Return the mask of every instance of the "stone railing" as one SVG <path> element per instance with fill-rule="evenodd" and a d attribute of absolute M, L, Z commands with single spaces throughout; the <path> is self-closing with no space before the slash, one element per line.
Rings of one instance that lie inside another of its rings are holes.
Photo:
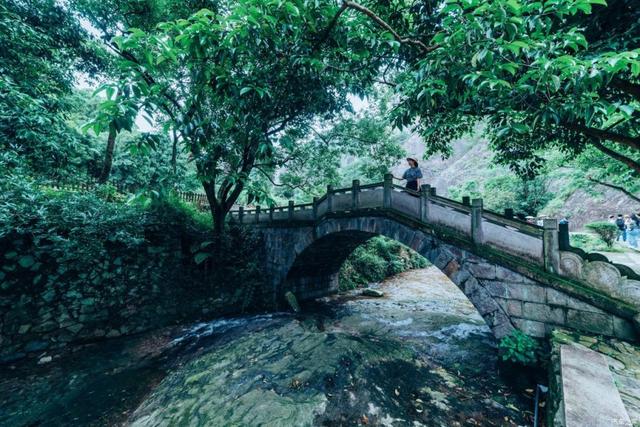
<path fill-rule="evenodd" d="M 554 219 L 545 219 L 542 226 L 531 224 L 514 217 L 510 208 L 501 214 L 484 209 L 482 199 L 470 200 L 467 196 L 460 202 L 437 195 L 436 189 L 427 184 L 421 186 L 421 192 L 411 191 L 393 183 L 392 175 L 387 175 L 382 183 L 360 185 L 359 180 L 354 180 L 351 187 L 335 189 L 328 185 L 325 195 L 306 204 L 295 204 L 291 200 L 287 206 L 278 207 L 247 209 L 240 208 L 230 213 L 230 220 L 236 223 L 267 226 L 276 224 L 313 223 L 332 215 L 355 215 L 378 212 L 387 212 L 451 234 L 479 247 L 484 247 L 519 258 L 548 272 L 585 283 L 591 288 L 623 301 L 640 310 L 640 278 L 629 267 L 611 264 L 603 255 L 597 255 L 597 259 L 590 259 L 592 254 L 585 254 L 565 244 L 560 248 L 560 241 L 568 241 L 568 237 L 559 235 L 558 221 Z"/>
<path fill-rule="evenodd" d="M 436 226 L 463 236 L 474 244 L 492 246 L 541 265 L 555 266 L 559 264 L 557 245 L 557 220 L 547 220 L 543 227 L 527 223 L 513 217 L 512 211 L 507 211 L 505 215 L 483 209 L 482 199 L 470 200 L 466 197 L 460 202 L 436 195 L 436 189 L 427 184 L 422 186 L 420 192 L 411 191 L 393 183 L 391 175 L 387 175 L 382 183 L 360 185 L 359 180 L 354 180 L 351 187 L 335 189 L 328 185 L 325 195 L 306 204 L 296 204 L 292 201 L 286 206 L 263 209 L 259 206 L 253 209 L 240 208 L 230 213 L 230 220 L 243 224 L 258 224 L 267 225 L 275 223 L 308 222 L 318 221 L 328 215 L 348 215 L 377 210 L 389 211 L 415 221 L 431 226 Z"/>

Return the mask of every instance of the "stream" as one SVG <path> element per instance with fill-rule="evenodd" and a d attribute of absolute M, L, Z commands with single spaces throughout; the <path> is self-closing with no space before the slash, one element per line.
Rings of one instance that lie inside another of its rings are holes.
<path fill-rule="evenodd" d="M 136 336 L 86 346 L 41 365 L 34 359 L 0 369 L 0 426 L 117 425 L 152 426 L 312 426 L 367 425 L 378 426 L 503 426 L 532 425 L 532 390 L 515 389 L 499 374 L 495 339 L 474 307 L 449 279 L 435 267 L 404 272 L 372 287 L 385 292 L 383 298 L 363 297 L 356 291 L 304 304 L 302 314 L 280 313 L 229 318 L 177 328 L 167 328 Z"/>

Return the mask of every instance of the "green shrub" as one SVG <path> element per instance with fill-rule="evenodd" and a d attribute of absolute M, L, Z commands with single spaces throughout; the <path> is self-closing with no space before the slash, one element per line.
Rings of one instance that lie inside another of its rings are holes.
<path fill-rule="evenodd" d="M 620 252 L 623 250 L 615 247 L 608 247 L 602 239 L 598 235 L 590 233 L 570 233 L 570 242 L 571 246 L 581 249 L 588 253 L 597 251 Z"/>
<path fill-rule="evenodd" d="M 514 330 L 511 334 L 506 336 L 501 339 L 498 345 L 502 360 L 511 362 L 527 366 L 536 364 L 538 360 L 539 345 L 537 341 L 519 330 Z"/>
<path fill-rule="evenodd" d="M 100 186 L 94 191 L 78 192 L 43 189 L 21 177 L 6 176 L 0 179 L 0 292 L 14 292 L 30 287 L 35 292 L 45 286 L 98 286 L 105 288 L 138 283 L 158 284 L 173 283 L 177 286 L 188 284 L 189 288 L 205 287 L 213 292 L 214 287 L 234 288 L 240 292 L 245 283 L 257 284 L 261 277 L 257 272 L 255 239 L 236 230 L 230 230 L 225 241 L 219 247 L 219 253 L 209 257 L 217 261 L 197 265 L 195 255 L 210 238 L 212 229 L 210 216 L 168 194 L 159 194 L 147 203 L 123 202 L 111 186 Z"/>
<path fill-rule="evenodd" d="M 618 233 L 618 227 L 614 224 L 604 221 L 589 223 L 584 226 L 597 234 L 600 238 L 608 247 L 612 247 L 617 237 Z"/>
<path fill-rule="evenodd" d="M 426 259 L 398 242 L 382 236 L 377 236 L 357 248 L 347 259 L 341 268 L 339 277 L 340 287 L 343 290 L 353 289 L 374 282 L 379 282 L 390 276 L 412 269 L 425 267 L 429 264 Z"/>

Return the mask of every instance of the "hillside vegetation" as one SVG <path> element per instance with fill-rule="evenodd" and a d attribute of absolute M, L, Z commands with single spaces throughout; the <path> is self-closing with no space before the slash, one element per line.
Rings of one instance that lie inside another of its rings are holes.
<path fill-rule="evenodd" d="M 499 212 L 507 208 L 533 216 L 544 215 L 559 218 L 565 215 L 569 217 L 571 230 L 582 230 L 585 224 L 607 218 L 610 214 L 637 212 L 640 208 L 640 202 L 618 190 L 607 187 L 589 180 L 589 169 L 585 170 L 585 165 L 592 161 L 592 156 L 584 155 L 572 160 L 556 150 L 543 152 L 547 162 L 538 176 L 528 180 L 520 178 L 506 166 L 496 164 L 493 153 L 487 140 L 481 137 L 479 131 L 472 135 L 465 136 L 453 142 L 451 155 L 444 159 L 439 155 L 433 155 L 421 163 L 426 182 L 436 187 L 438 194 L 460 200 L 463 196 L 482 197 L 485 208 Z M 424 155 L 424 145 L 418 135 L 406 136 L 403 146 L 407 152 L 419 159 Z M 636 194 L 640 186 L 636 180 L 619 178 L 622 185 Z M 394 169 L 400 171 L 405 167 L 403 163 Z"/>

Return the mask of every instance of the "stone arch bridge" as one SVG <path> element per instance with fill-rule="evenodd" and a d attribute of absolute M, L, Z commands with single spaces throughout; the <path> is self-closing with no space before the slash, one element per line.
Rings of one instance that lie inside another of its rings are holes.
<path fill-rule="evenodd" d="M 640 330 L 640 277 L 627 267 L 610 263 L 603 255 L 587 254 L 569 246 L 566 239 L 559 238 L 557 220 L 545 220 L 542 227 L 517 220 L 510 211 L 500 214 L 484 210 L 481 199 L 457 201 L 438 196 L 434 188 L 424 184 L 418 193 L 393 184 L 391 176 L 386 176 L 384 183 L 361 185 L 356 180 L 350 188 L 336 189 L 328 187 L 326 194 L 312 203 L 267 209 L 238 210 L 231 213 L 231 221 L 255 227 L 263 236 L 267 289 L 262 290 L 277 306 L 287 291 L 292 291 L 301 300 L 322 297 L 338 290 L 338 272 L 346 257 L 359 245 L 375 235 L 383 235 L 401 242 L 424 256 L 447 275 L 471 301 L 498 338 L 517 328 L 532 336 L 544 337 L 556 326 L 635 341 Z"/>

